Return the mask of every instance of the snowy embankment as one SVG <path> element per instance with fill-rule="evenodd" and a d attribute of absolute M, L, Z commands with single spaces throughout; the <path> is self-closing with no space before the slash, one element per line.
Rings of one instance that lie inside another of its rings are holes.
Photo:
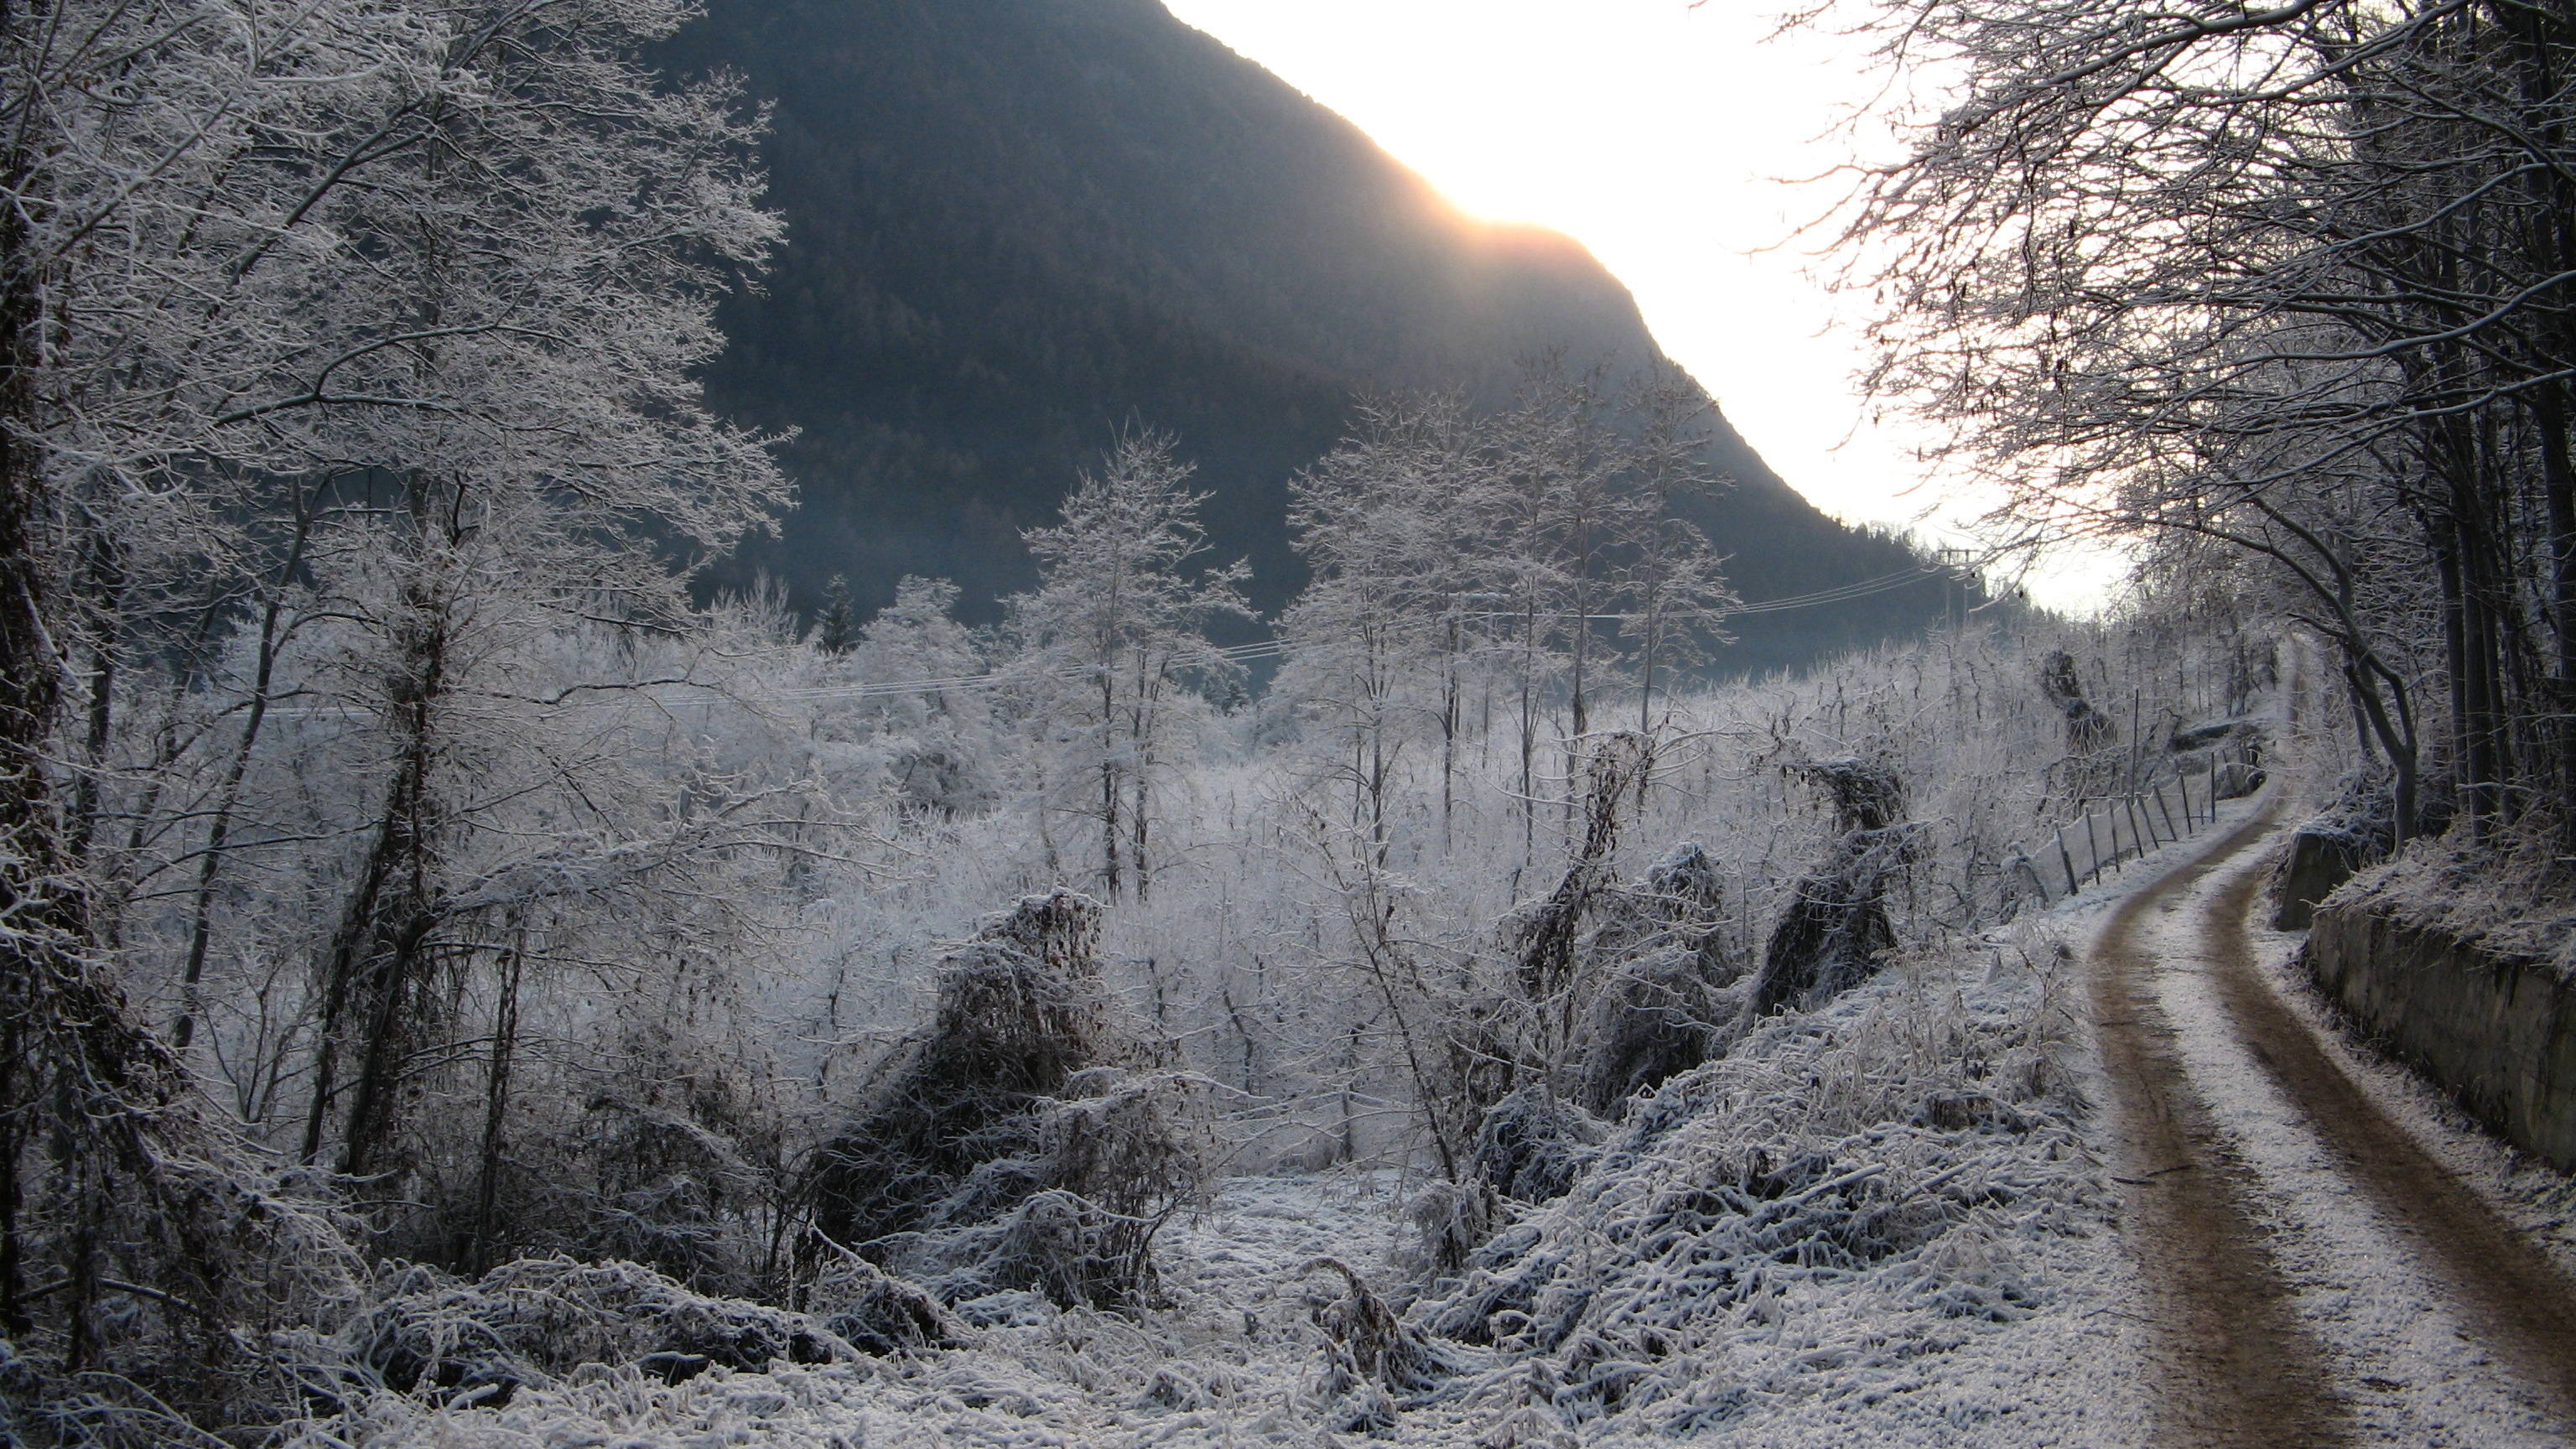
<path fill-rule="evenodd" d="M 2337 1131 L 2335 1104 L 2323 1096 L 2296 1096 L 2275 1075 L 2284 1051 L 2263 1039 L 2228 994 L 2212 943 L 2201 937 L 2212 903 L 2263 863 L 2257 858 L 2193 884 L 2174 911 L 2158 913 L 2145 928 L 2159 968 L 2152 993 L 2194 1093 L 2206 1103 L 2224 1160 L 2239 1169 L 2250 1213 L 2287 1292 L 2284 1306 L 2309 1344 L 2324 1382 L 2341 1391 L 2353 1440 L 2430 1449 L 2533 1449 L 2567 1442 L 2546 1395 L 2522 1380 L 2529 1367 L 2499 1352 L 2494 1324 L 2483 1321 L 2474 1286 L 2447 1272 L 2440 1246 L 2421 1240 L 2420 1204 L 2387 1200 Z M 2309 1035 L 2416 1146 L 2429 1151 L 2467 1186 L 2505 1207 L 2516 1181 L 2505 1152 L 2455 1113 L 2439 1112 L 2421 1082 L 2354 1049 L 2324 1016 L 2306 978 L 2291 973 L 2296 937 L 2263 931 L 2253 941 L 2266 990 L 2293 1007 Z M 2524 1193 L 2550 1173 L 2520 1175 Z"/>
<path fill-rule="evenodd" d="M 741 1373 L 717 1367 L 674 1385 L 638 1367 L 585 1367 L 492 1407 L 439 1409 L 388 1391 L 348 1417 L 308 1427 L 305 1445 L 596 1446 L 1317 1443 L 1358 1431 L 1418 1444 L 1559 1444 L 1687 1437 L 1710 1444 L 2130 1444 L 2143 1432 L 2141 1357 L 2102 1159 L 2090 1142 L 2075 934 L 2108 891 L 1978 940 L 1945 959 L 1906 961 L 1817 1011 L 1773 1017 L 1726 1056 L 1669 1083 L 1605 1143 L 1602 1157 L 1556 1203 L 1506 1206 L 1503 1226 L 1466 1271 L 1411 1302 L 1396 1342 L 1347 1341 L 1356 1305 L 1331 1257 L 1401 1306 L 1408 1276 L 1403 1207 L 1415 1186 L 1387 1173 L 1233 1180 L 1204 1215 L 1163 1237 L 1164 1305 L 1129 1316 L 1058 1310 L 1030 1294 L 967 1305 L 978 1326 L 958 1348 Z"/>
<path fill-rule="evenodd" d="M 1708 1443 L 1945 1442 L 1973 1429 L 1980 1443 L 2121 1442 L 2134 1417 L 2119 1384 L 2118 1258 L 2100 1164 L 2083 1139 L 2072 954 L 2046 927 L 2016 930 L 1955 962 L 1897 970 L 1812 1015 L 1776 1017 L 1732 1054 L 1664 1087 L 1573 1192 L 1501 1233 L 1468 1281 L 1418 1314 L 1426 1324 L 1494 1342 L 1489 1362 L 1423 1395 L 1421 1439 L 1462 1441 L 1507 1424 L 1516 1442 L 1549 1442 L 1567 1430 L 1668 1434 L 1695 1431 Z"/>

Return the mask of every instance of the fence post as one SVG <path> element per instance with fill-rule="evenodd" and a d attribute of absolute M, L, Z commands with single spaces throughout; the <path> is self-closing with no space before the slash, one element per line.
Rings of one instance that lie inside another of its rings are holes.
<path fill-rule="evenodd" d="M 2092 880 L 2098 886 L 2100 882 L 2101 860 L 2100 846 L 2096 836 L 2094 824 L 2094 812 L 2088 807 L 2085 812 L 2084 818 L 2087 836 Z"/>
<path fill-rule="evenodd" d="M 2161 784 L 2154 788 L 2154 796 L 2159 812 L 2163 817 L 2168 835 L 2178 841 L 2182 837 L 2175 833 L 2172 814 L 2162 795 Z"/>
<path fill-rule="evenodd" d="M 2068 883 L 2067 894 L 2071 896 L 2078 893 L 2080 886 L 2065 842 L 2064 823 L 2060 822 L 2054 827 L 2057 846 Z"/>

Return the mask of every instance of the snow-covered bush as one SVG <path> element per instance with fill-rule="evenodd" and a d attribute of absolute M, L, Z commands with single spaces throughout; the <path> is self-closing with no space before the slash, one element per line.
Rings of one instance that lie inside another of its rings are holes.
<path fill-rule="evenodd" d="M 1359 1271 L 1339 1259 L 1327 1257 L 1305 1264 L 1303 1274 L 1334 1273 L 1342 1282 L 1341 1292 L 1317 1291 L 1310 1300 L 1314 1321 L 1326 1336 L 1324 1360 L 1316 1387 L 1327 1426 L 1342 1432 L 1383 1430 L 1394 1426 L 1396 1409 L 1389 1393 L 1412 1395 L 1435 1387 L 1458 1371 L 1459 1359 L 1418 1328 L 1402 1319 Z"/>
<path fill-rule="evenodd" d="M 2074 1124 L 2082 1104 L 2066 1066 L 2060 971 L 2048 940 L 2027 936 L 1994 954 L 1991 969 L 1963 980 L 1955 966 L 1909 965 L 1818 1012 L 1773 1016 L 1722 1058 L 1675 1079 L 1641 1102 L 1564 1197 L 1528 1212 L 1474 1255 L 1464 1280 L 1413 1310 L 1412 1325 L 1492 1356 L 1413 1396 L 1415 1407 L 1469 1421 L 1533 1412 L 1552 1429 L 1617 1414 L 1675 1433 L 1742 1412 L 1750 1395 L 1826 1391 L 2042 1309 L 2051 1295 L 2043 1272 L 2016 1264 L 2016 1245 L 2103 1229 L 2102 1185 Z"/>
<path fill-rule="evenodd" d="M 524 1386 L 552 1383 L 581 1365 L 633 1365 L 668 1379 L 684 1378 L 717 1366 L 758 1371 L 772 1362 L 817 1363 L 850 1356 L 852 1347 L 809 1316 L 737 1300 L 706 1297 L 637 1264 L 613 1262 L 586 1264 L 569 1259 L 526 1259 L 503 1265 L 475 1282 L 460 1281 L 424 1267 L 395 1267 L 330 1343 L 348 1367 L 353 1390 L 373 1380 L 398 1393 L 416 1394 L 458 1406 L 499 1403 Z"/>
<path fill-rule="evenodd" d="M 1087 897 L 1060 889 L 988 918 L 943 966 L 937 1015 L 929 1032 L 895 1057 L 860 1120 L 824 1148 L 811 1188 L 815 1226 L 826 1240 L 853 1247 L 930 1286 L 948 1302 L 1033 1288 L 1064 1304 L 1124 1302 L 1151 1292 L 1151 1239 L 1168 1213 L 1196 1198 L 1203 1171 L 1191 1083 L 1172 1074 L 1144 1071 L 1134 1035 L 1102 985 L 1097 950 L 1101 906 Z"/>
<path fill-rule="evenodd" d="M 1538 1203 L 1562 1196 L 1586 1168 L 1599 1158 L 1609 1127 L 1575 1103 L 1556 1098 L 1541 1082 L 1525 1085 L 1487 1111 L 1479 1130 L 1473 1163 L 1477 1176 L 1495 1191 L 1518 1201 Z"/>
<path fill-rule="evenodd" d="M 1903 782 L 1886 767 L 1848 758 L 1796 763 L 1795 772 L 1824 789 L 1833 801 L 1840 835 L 1814 871 L 1800 880 L 1774 929 L 1746 1008 L 1756 1018 L 1789 1005 L 1814 1006 L 1871 975 L 1899 942 L 1884 898 L 1891 882 L 1911 865 L 1921 831 L 1906 820 Z"/>

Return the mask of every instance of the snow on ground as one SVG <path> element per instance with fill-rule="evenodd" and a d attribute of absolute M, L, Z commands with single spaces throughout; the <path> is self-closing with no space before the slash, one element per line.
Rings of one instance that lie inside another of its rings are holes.
<path fill-rule="evenodd" d="M 2236 1034 L 2194 947 L 2192 907 L 2218 885 L 2216 878 L 2194 891 L 2191 903 L 2160 924 L 2158 999 L 2176 1027 L 2187 1070 L 2240 1157 L 2254 1172 L 2271 1253 L 2296 1293 L 2296 1312 L 2336 1361 L 2329 1378 L 2372 1391 L 2351 1401 L 2356 1431 L 2391 1444 L 2493 1449 L 2564 1444 L 2566 1439 L 2490 1360 L 2442 1303 L 2442 1288 L 2414 1265 L 2415 1257 L 2307 1125 L 2306 1114 L 2280 1091 Z"/>
<path fill-rule="evenodd" d="M 1608 1403 L 1569 1349 L 1456 1347 L 1440 1385 L 1394 1395 L 1392 1442 L 1430 1444 L 1994 1445 L 2129 1445 L 2144 1421 L 2134 1317 L 2101 1164 L 2083 1140 L 2078 968 L 2054 922 L 2043 919 L 1942 961 L 1903 964 L 1811 1016 L 1777 1018 L 1730 1057 L 1667 1085 L 1665 1121 L 1557 1206 L 1526 1210 L 1508 1233 L 1549 1240 L 1557 1286 L 1624 1307 L 1581 1324 L 1593 1341 L 1636 1346 L 1649 1319 L 1656 1358 L 1622 1403 Z M 461 1449 L 675 1449 L 755 1442 L 785 1445 L 1305 1445 L 1350 1441 L 1351 1396 L 1326 1393 L 1315 1295 L 1340 1291 L 1337 1276 L 1299 1270 L 1330 1255 L 1400 1299 L 1401 1206 L 1418 1182 L 1384 1172 L 1231 1180 L 1202 1218 L 1169 1228 L 1160 1250 L 1169 1305 L 1133 1318 L 1056 1310 L 1029 1296 L 964 1305 L 984 1326 L 970 1347 L 906 1359 L 707 1375 L 673 1387 L 626 1369 L 593 1369 L 494 1409 L 437 1410 L 388 1394 L 353 1419 L 313 1427 L 304 1443 Z M 1748 1159 L 1777 1179 L 1748 1221 L 1672 1224 L 1677 1193 L 1744 1186 Z M 1982 1099 L 1996 1106 L 1947 1123 L 1924 1117 L 1929 1098 Z M 1652 1218 L 1670 1241 L 1614 1241 Z"/>
<path fill-rule="evenodd" d="M 2117 1368 L 2128 1354 L 2117 1241 L 2100 1163 L 2081 1138 L 2066 1060 L 2074 966 L 2045 929 L 2022 931 L 1957 963 L 1896 969 L 1811 1016 L 1776 1019 L 1729 1057 L 1669 1083 L 1584 1184 L 1498 1237 L 1489 1271 L 1424 1316 L 1449 1327 L 1469 1303 L 1502 1309 L 1491 1321 L 1512 1351 L 1428 1393 L 1394 1438 L 1425 1443 L 1533 1442 L 1692 1441 L 1739 1445 L 2126 1444 L 2141 1415 Z"/>
<path fill-rule="evenodd" d="M 1025 1294 L 964 1305 L 981 1327 L 970 1347 L 893 1360 L 708 1375 L 673 1387 L 626 1369 L 594 1369 L 495 1409 L 442 1411 L 388 1395 L 354 1418 L 312 1428 L 305 1444 L 501 1449 L 711 1449 L 722 1444 L 1007 1446 L 1316 1445 L 1381 1440 L 1429 1445 L 1993 1446 L 2135 1446 L 2147 1433 L 2146 1330 L 2087 1103 L 2102 1099 L 2072 953 L 2111 905 L 2198 847 L 2171 847 L 2055 911 L 1938 960 L 1903 964 L 1812 1015 L 1774 1019 L 1727 1058 L 1669 1083 L 1577 1190 L 1555 1204 L 1513 1210 L 1476 1277 L 1431 1287 L 1414 1316 L 1458 1323 L 1499 1307 L 1487 1344 L 1441 1342 L 1433 1380 L 1381 1390 L 1329 1384 L 1315 1307 L 1341 1280 L 1305 1267 L 1331 1256 L 1404 1302 L 1402 1205 L 1421 1182 L 1385 1171 L 1230 1180 L 1204 1215 L 1168 1228 L 1161 1247 L 1167 1305 L 1132 1317 L 1055 1309 Z M 2424 1283 L 2384 1292 L 2398 1258 L 2213 1012 L 2218 1008 L 2180 953 L 2159 983 L 2200 1082 L 2263 1175 L 2302 1312 L 2352 1383 L 2395 1385 L 2356 1407 L 2360 1423 L 2396 1443 L 2506 1447 L 2559 1441 L 2480 1364 Z M 2385 1068 L 2361 1072 L 2406 1109 L 2410 1126 L 2533 1213 L 2548 1207 L 2494 1150 Z M 1948 1118 L 1927 1115 L 1933 1098 L 1991 1103 Z M 1682 1203 L 1732 1193 L 1746 1201 L 1692 1216 Z M 2221 830 L 2253 807 L 2233 802 Z"/>
<path fill-rule="evenodd" d="M 1127 1449 L 1166 1444 L 1324 1444 L 1307 1392 L 1324 1343 L 1304 1304 L 1298 1267 L 1322 1255 L 1382 1266 L 1396 1241 L 1399 1176 L 1378 1172 L 1230 1181 L 1203 1217 L 1168 1230 L 1163 1257 L 1169 1306 L 1136 1319 L 1084 1311 L 1061 1312 L 1031 1294 L 1001 1295 L 966 1306 L 985 1323 L 971 1348 L 905 1358 L 741 1374 L 718 1369 L 680 1385 L 666 1385 L 631 1368 L 590 1370 L 552 1388 L 523 1391 L 499 1409 L 440 1410 L 388 1393 L 351 1421 L 312 1426 L 302 1445 L 435 1446 L 439 1449 L 709 1449 L 736 1444 L 866 1449 L 870 1446 L 1116 1446 Z"/>

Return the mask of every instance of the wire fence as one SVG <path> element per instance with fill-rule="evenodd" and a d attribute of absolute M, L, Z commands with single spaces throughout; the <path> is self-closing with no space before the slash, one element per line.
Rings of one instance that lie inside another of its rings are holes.
<path fill-rule="evenodd" d="M 2173 777 L 2094 801 L 2078 818 L 2059 824 L 2035 851 L 2018 845 L 2008 867 L 2051 903 L 2099 885 L 2106 870 L 2116 873 L 2125 862 L 2199 833 L 2218 820 L 2221 801 L 2247 794 L 2260 777 L 2255 749 L 2245 742 L 2232 741 L 2210 751 L 2205 771 L 2178 770 Z"/>

